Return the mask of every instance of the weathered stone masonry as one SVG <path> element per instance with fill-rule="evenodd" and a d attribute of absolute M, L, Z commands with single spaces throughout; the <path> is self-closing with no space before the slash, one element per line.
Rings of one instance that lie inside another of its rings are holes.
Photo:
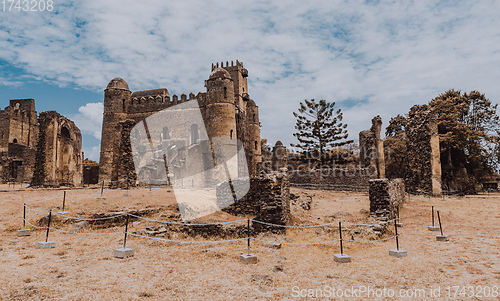
<path fill-rule="evenodd" d="M 407 148 L 405 184 L 409 192 L 416 193 L 424 193 L 437 195 L 441 195 L 441 166 L 440 157 L 439 138 L 435 113 L 434 113 L 429 105 L 415 105 L 410 109 L 408 123 L 405 129 L 407 140 L 406 150 Z"/>
<path fill-rule="evenodd" d="M 79 186 L 82 184 L 83 168 L 82 140 L 80 131 L 72 121 L 54 111 L 47 111 L 40 113 L 39 120 L 40 128 L 35 163 L 35 170 L 33 178 L 31 182 L 31 186 Z"/>
<path fill-rule="evenodd" d="M 53 111 L 42 112 L 38 117 L 35 108 L 35 101 L 31 99 L 10 100 L 10 105 L 0 112 L 0 173 L 2 182 L 13 181 L 30 183 L 36 186 L 42 185 L 55 186 L 65 185 L 78 186 L 82 184 L 82 162 L 83 154 L 81 150 L 81 135 L 79 129 L 68 119 Z"/>

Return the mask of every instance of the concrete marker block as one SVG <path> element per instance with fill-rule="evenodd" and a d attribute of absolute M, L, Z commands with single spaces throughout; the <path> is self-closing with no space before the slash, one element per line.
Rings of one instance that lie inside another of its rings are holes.
<path fill-rule="evenodd" d="M 399 258 L 406 257 L 407 255 L 407 251 L 403 250 L 390 250 L 389 253 L 389 255 Z"/>
<path fill-rule="evenodd" d="M 440 231 L 440 228 L 436 226 L 428 226 L 428 230 L 431 231 Z"/>
<path fill-rule="evenodd" d="M 96 199 L 97 201 L 101 201 L 106 200 L 106 197 L 97 197 Z"/>
<path fill-rule="evenodd" d="M 246 264 L 256 264 L 258 260 L 257 261 L 257 256 L 253 254 L 243 254 L 241 255 L 240 256 L 240 262 Z"/>
<path fill-rule="evenodd" d="M 396 226 L 399 227 L 403 227 L 403 223 L 396 223 Z"/>
<path fill-rule="evenodd" d="M 17 236 L 19 237 L 26 236 L 30 236 L 30 229 L 22 229 L 17 231 Z"/>
<path fill-rule="evenodd" d="M 340 263 L 350 263 L 352 260 L 350 256 L 345 254 L 335 254 L 334 257 L 334 261 Z"/>
<path fill-rule="evenodd" d="M 122 194 L 124 195 L 122 196 L 126 197 L 133 196 L 129 193 Z"/>
<path fill-rule="evenodd" d="M 124 258 L 133 257 L 135 253 L 135 250 L 131 248 L 122 248 L 124 247 L 116 249 L 115 248 L 113 255 L 114 257 L 124 259 Z"/>
<path fill-rule="evenodd" d="M 61 211 L 59 212 L 58 213 L 58 214 L 63 215 L 69 214 L 69 212 L 65 211 Z"/>
<path fill-rule="evenodd" d="M 46 241 L 48 242 L 43 241 L 41 242 L 37 242 L 36 247 L 39 249 L 44 249 L 55 248 L 56 246 L 56 242 L 54 241 Z"/>
<path fill-rule="evenodd" d="M 437 235 L 436 237 L 436 241 L 439 241 L 444 242 L 449 241 L 449 236 L 447 235 Z"/>

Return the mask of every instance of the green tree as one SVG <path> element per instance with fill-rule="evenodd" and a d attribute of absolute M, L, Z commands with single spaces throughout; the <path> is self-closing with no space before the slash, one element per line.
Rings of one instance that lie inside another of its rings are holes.
<path fill-rule="evenodd" d="M 326 151 L 330 148 L 347 144 L 353 141 L 349 141 L 337 142 L 340 140 L 347 139 L 348 135 L 347 128 L 347 124 L 342 123 L 343 114 L 340 109 L 334 110 L 335 102 L 330 103 L 325 100 L 321 100 L 317 103 L 313 98 L 300 103 L 299 111 L 292 114 L 297 118 L 295 128 L 297 132 L 293 134 L 300 143 L 290 145 L 293 147 L 297 147 L 310 154 L 317 152 L 321 159 L 321 164 L 325 164 Z"/>
<path fill-rule="evenodd" d="M 475 193 L 477 184 L 481 183 L 495 171 L 498 160 L 498 134 L 500 130 L 499 118 L 496 113 L 497 105 L 493 105 L 485 95 L 477 91 L 462 94 L 460 91 L 448 90 L 432 100 L 430 104 L 437 116 L 440 139 L 442 174 L 443 183 L 446 187 L 459 190 L 464 193 Z"/>

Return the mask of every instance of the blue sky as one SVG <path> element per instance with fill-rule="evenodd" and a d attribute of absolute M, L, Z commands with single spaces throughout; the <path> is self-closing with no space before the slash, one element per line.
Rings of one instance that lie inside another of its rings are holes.
<path fill-rule="evenodd" d="M 293 142 L 294 120 L 292 113 L 302 100 L 311 98 L 335 101 L 344 114 L 351 138 L 357 138 L 359 131 L 370 127 L 372 117 L 381 114 L 385 127 L 392 116 L 406 113 L 412 105 L 425 103 L 442 92 L 452 88 L 464 91 L 479 90 L 495 103 L 500 101 L 500 26 L 499 1 L 253 1 L 116 1 L 88 0 L 84 1 L 55 1 L 53 12 L 34 12 L 0 11 L 0 107 L 6 107 L 10 98 L 35 98 L 37 111 L 55 110 L 75 121 L 83 133 L 83 146 L 86 157 L 98 160 L 103 90 L 113 77 L 123 77 L 132 91 L 164 87 L 174 94 L 204 91 L 203 83 L 210 73 L 211 63 L 240 59 L 249 71 L 249 93 L 259 106 L 261 114 L 262 136 L 273 143 L 280 139 L 286 146 Z"/>

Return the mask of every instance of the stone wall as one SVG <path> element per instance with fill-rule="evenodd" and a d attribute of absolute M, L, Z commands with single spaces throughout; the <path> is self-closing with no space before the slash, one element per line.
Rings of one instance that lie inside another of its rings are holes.
<path fill-rule="evenodd" d="M 97 165 L 84 165 L 83 168 L 83 183 L 86 185 L 98 184 L 99 172 L 99 166 Z"/>
<path fill-rule="evenodd" d="M 33 99 L 16 99 L 14 100 L 10 100 L 10 105 L 4 109 L 6 110 L 0 110 L 0 151 L 7 151 L 9 143 L 13 143 L 28 146 L 33 148 L 36 147 L 37 141 L 38 131 L 37 114 L 35 110 L 35 104 Z"/>
<path fill-rule="evenodd" d="M 7 156 L 2 158 L 2 181 L 7 182 L 7 181 L 24 182 L 30 182 L 33 176 L 35 165 L 35 156 L 36 150 L 30 147 L 14 143 L 9 143 Z"/>
<path fill-rule="evenodd" d="M 396 179 L 392 180 L 384 179 L 371 179 L 369 182 L 370 215 L 378 221 L 385 221 L 393 219 L 397 217 L 397 211 L 403 204 L 405 200 L 405 186 L 402 179 Z"/>
<path fill-rule="evenodd" d="M 436 117 L 430 106 L 426 105 L 416 105 L 411 108 L 409 115 L 408 122 L 405 130 L 407 139 L 406 146 L 407 151 L 405 184 L 409 192 L 441 195 L 441 168 L 439 142 L 439 138 Z"/>
<path fill-rule="evenodd" d="M 360 132 L 359 135 L 360 161 L 361 167 L 370 168 L 374 170 L 374 171 L 370 173 L 375 175 L 374 178 L 385 178 L 385 163 L 384 154 L 383 141 L 380 136 L 382 121 L 380 116 L 377 116 L 372 119 L 372 125 L 370 129 Z"/>
<path fill-rule="evenodd" d="M 39 133 L 38 142 L 35 159 L 35 171 L 31 183 L 32 186 L 50 186 L 54 187 L 65 186 L 78 186 L 82 185 L 83 166 L 82 141 L 80 131 L 72 121 L 54 111 L 46 111 L 39 114 Z"/>
<path fill-rule="evenodd" d="M 130 132 L 136 123 L 134 120 L 125 120 L 118 123 L 116 130 L 120 135 L 119 145 L 118 152 L 115 153 L 114 162 L 121 162 L 114 170 L 112 180 L 115 181 L 125 179 L 132 180 L 127 184 L 135 183 L 137 176 L 135 170 L 134 163 L 131 146 L 130 136 Z M 119 184 L 122 185 L 126 185 L 126 181 Z"/>
<path fill-rule="evenodd" d="M 250 179 L 250 190 L 244 197 L 233 204 L 223 209 L 225 212 L 236 215 L 250 215 L 256 216 L 255 220 L 273 224 L 284 225 L 288 222 L 290 215 L 290 189 L 288 177 L 286 173 L 279 172 L 275 172 L 270 174 L 254 177 Z M 221 188 L 228 186 L 223 185 L 219 185 L 217 191 L 217 196 L 218 200 L 225 200 L 230 199 L 230 191 Z M 253 223 L 254 228 L 262 230 L 281 230 L 285 228 L 270 227 L 257 223 Z M 226 204 L 219 204 L 220 207 L 225 207 Z M 242 185 L 234 185 L 237 187 Z"/>
<path fill-rule="evenodd" d="M 295 185 L 299 187 L 306 186 L 309 184 L 316 185 L 325 189 L 340 190 L 364 190 L 368 188 L 368 181 L 374 178 L 375 174 L 371 174 L 375 170 L 367 168 L 360 168 L 357 166 L 348 166 L 340 168 L 333 168 L 313 169 L 306 166 L 302 168 L 300 166 L 294 169 L 290 168 L 288 169 L 290 182 L 293 187 Z"/>

